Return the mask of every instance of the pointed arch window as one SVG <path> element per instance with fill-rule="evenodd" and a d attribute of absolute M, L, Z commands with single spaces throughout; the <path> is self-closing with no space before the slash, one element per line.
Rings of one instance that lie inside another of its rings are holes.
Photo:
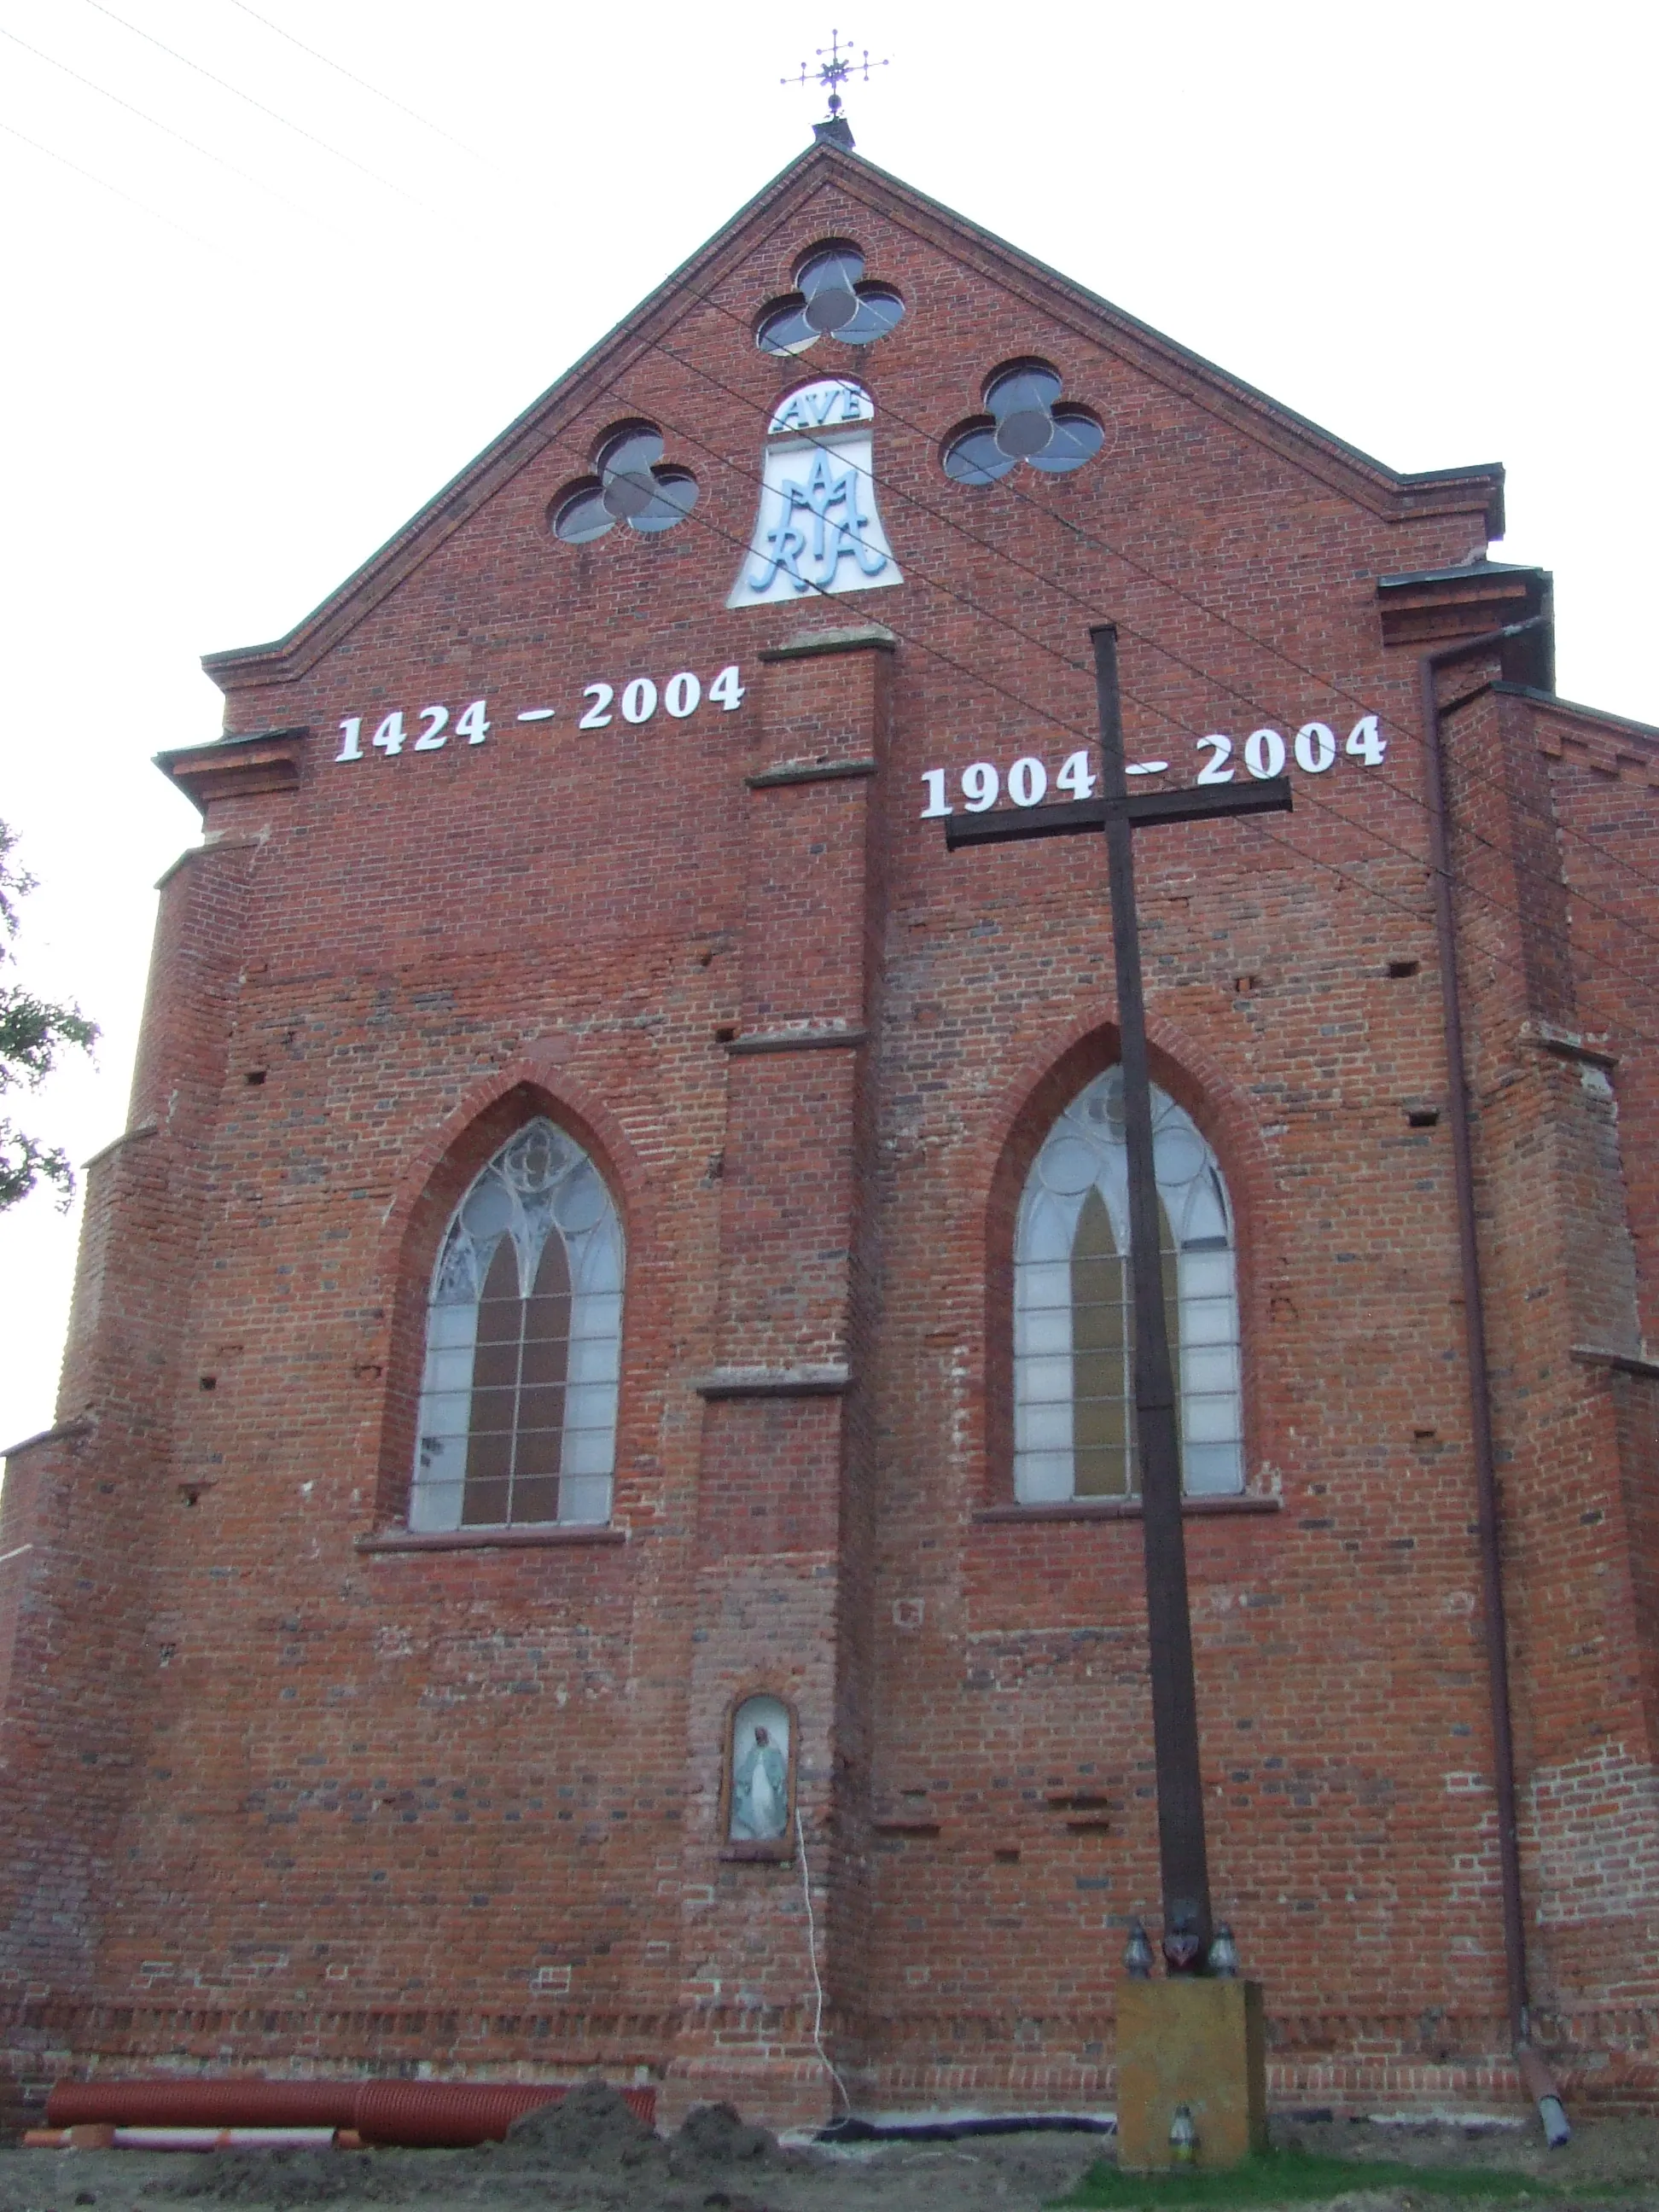
<path fill-rule="evenodd" d="M 539 1117 L 518 1132 L 476 1178 L 453 1216 L 440 1253 L 431 1291 L 409 1526 L 415 1532 L 558 1522 L 603 1523 L 610 1517 L 617 1398 L 624 1252 L 621 1223 L 605 1181 L 582 1147 L 549 1120 Z"/>
<path fill-rule="evenodd" d="M 1015 1498 L 1025 1504 L 1136 1494 L 1133 1376 L 1134 1329 L 1121 1069 L 1112 1067 L 1093 1080 L 1059 1116 L 1032 1165 L 1021 1199 L 1016 1226 L 1014 1305 Z M 1243 1489 L 1239 1322 L 1232 1211 L 1213 1151 L 1182 1108 L 1154 1086 L 1152 1113 L 1162 1245 L 1162 1281 L 1176 1387 L 1184 1488 L 1188 1495 L 1222 1495 Z"/>

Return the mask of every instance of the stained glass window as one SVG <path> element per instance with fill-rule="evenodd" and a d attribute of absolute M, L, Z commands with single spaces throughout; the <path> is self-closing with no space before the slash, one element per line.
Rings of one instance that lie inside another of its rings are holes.
<path fill-rule="evenodd" d="M 1014 1340 L 1016 1499 L 1030 1504 L 1135 1494 L 1133 1367 L 1134 1333 L 1121 1070 L 1097 1076 L 1060 1115 L 1031 1166 L 1016 1223 Z M 1154 1159 L 1159 1202 L 1163 1289 L 1176 1378 L 1185 1492 L 1194 1496 L 1237 1492 L 1244 1486 L 1238 1312 L 1232 1220 L 1225 1186 L 1212 1149 L 1182 1108 L 1153 1088 Z"/>
<path fill-rule="evenodd" d="M 426 1357 L 408 1525 L 417 1532 L 553 1522 L 605 1522 L 610 1516 L 619 1367 L 623 1244 L 620 1221 L 605 1182 L 581 1146 L 550 1121 L 539 1117 L 519 1132 L 478 1176 L 457 1209 L 441 1247 L 428 1306 Z"/>

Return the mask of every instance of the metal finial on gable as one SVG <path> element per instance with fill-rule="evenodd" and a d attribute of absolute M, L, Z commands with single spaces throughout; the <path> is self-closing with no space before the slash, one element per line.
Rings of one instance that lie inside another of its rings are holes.
<path fill-rule="evenodd" d="M 840 47 L 838 29 L 832 27 L 831 48 L 815 50 L 816 69 L 812 64 L 803 62 L 798 77 L 780 79 L 781 84 L 818 82 L 829 89 L 829 118 L 813 126 L 817 140 L 852 151 L 854 143 L 849 124 L 843 114 L 839 87 L 855 76 L 869 82 L 871 68 L 889 66 L 886 58 L 872 64 L 866 47 L 856 58 L 851 41 L 845 51 Z"/>

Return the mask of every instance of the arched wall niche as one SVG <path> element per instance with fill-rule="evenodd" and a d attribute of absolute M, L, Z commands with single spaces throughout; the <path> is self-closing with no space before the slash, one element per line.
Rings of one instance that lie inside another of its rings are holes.
<path fill-rule="evenodd" d="M 794 1856 L 799 1721 L 796 1704 L 775 1680 L 758 1679 L 748 1681 L 733 1694 L 726 1707 L 722 1736 L 717 1838 L 722 1850 L 731 1856 L 787 1859 Z M 776 1722 L 780 1722 L 787 1737 L 782 1749 L 781 1784 L 770 1761 L 764 1787 L 774 1802 L 772 1821 L 757 1823 L 750 1818 L 757 1790 L 754 1774 L 757 1726 L 766 1727 L 775 1745 Z"/>
<path fill-rule="evenodd" d="M 621 1396 L 616 1444 L 617 1496 L 623 1492 L 621 1473 L 637 1454 L 638 1392 L 630 1389 L 629 1352 L 641 1335 L 637 1317 L 649 1273 L 652 1210 L 637 1157 L 608 1112 L 563 1073 L 534 1064 L 502 1071 L 494 1083 L 474 1091 L 410 1164 L 386 1217 L 377 1279 L 390 1285 L 381 1420 L 376 1459 L 374 1516 L 377 1526 L 404 1520 L 408 1503 L 424 1358 L 427 1307 L 440 1245 L 456 1207 L 476 1177 L 516 1132 L 538 1116 L 545 1116 L 581 1146 L 605 1179 L 621 1220 L 628 1252 L 628 1281 L 623 1302 Z"/>
<path fill-rule="evenodd" d="M 1121 1034 L 1115 1022 L 1096 1016 L 1082 1020 L 1031 1059 L 1004 1094 L 991 1125 L 983 1242 L 982 1435 L 977 1504 L 1003 1506 L 1014 1498 L 1013 1263 L 1016 1218 L 1028 1173 L 1057 1116 L 1091 1081 L 1121 1060 Z M 1148 1060 L 1151 1080 L 1185 1110 L 1212 1146 L 1226 1182 L 1233 1212 L 1238 1277 L 1247 1479 L 1261 1457 L 1260 1360 L 1271 1299 L 1259 1258 L 1274 1178 L 1250 1103 L 1207 1053 L 1170 1027 L 1148 1020 Z"/>

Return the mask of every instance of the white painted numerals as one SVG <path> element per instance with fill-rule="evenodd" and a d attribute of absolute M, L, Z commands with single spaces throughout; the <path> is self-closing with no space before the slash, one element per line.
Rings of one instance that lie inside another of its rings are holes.
<path fill-rule="evenodd" d="M 1032 755 L 1015 759 L 1006 775 L 1006 793 L 1018 807 L 1039 805 L 1049 793 L 1050 777 L 1045 763 Z M 959 788 L 966 811 L 983 812 L 995 805 L 1003 787 L 1003 778 L 996 763 L 977 761 L 960 772 Z M 1087 799 L 1095 793 L 1098 781 L 1085 748 L 1067 755 L 1054 779 L 1054 788 L 1070 799 Z M 921 818 L 939 818 L 955 811 L 946 794 L 946 770 L 935 769 L 925 771 L 921 779 L 927 789 L 927 800 Z"/>
<path fill-rule="evenodd" d="M 1094 795 L 1097 787 L 1098 779 L 1091 765 L 1090 752 L 1084 748 L 1070 753 L 1063 763 L 1055 779 L 1056 787 L 1072 799 L 1085 799 Z"/>
<path fill-rule="evenodd" d="M 1322 721 L 1310 720 L 1298 728 L 1290 747 L 1297 766 L 1310 775 L 1323 775 L 1337 763 L 1339 745 L 1335 732 Z M 1265 726 L 1253 731 L 1244 741 L 1243 754 L 1245 767 L 1252 776 L 1262 781 L 1285 772 L 1287 762 L 1285 738 L 1278 730 Z M 1231 782 L 1233 779 L 1234 738 L 1222 732 L 1197 738 L 1199 750 L 1209 752 L 1195 780 L 1200 785 Z M 1368 714 L 1355 723 L 1343 750 L 1368 767 L 1380 767 L 1386 757 L 1387 740 L 1381 733 L 1378 716 Z"/>
<path fill-rule="evenodd" d="M 1332 726 L 1316 720 L 1304 723 L 1288 743 L 1281 732 L 1267 726 L 1251 731 L 1242 746 L 1243 764 L 1251 777 L 1262 781 L 1284 775 L 1291 763 L 1308 776 L 1327 774 L 1343 753 L 1369 768 L 1379 767 L 1386 758 L 1387 744 L 1376 714 L 1366 714 L 1355 724 L 1343 747 Z M 1085 747 L 1067 754 L 1051 780 L 1045 763 L 1032 755 L 1017 758 L 1005 772 L 995 763 L 977 760 L 957 773 L 957 793 L 963 810 L 973 814 L 991 810 L 1005 793 L 1016 807 L 1032 807 L 1051 794 L 1081 801 L 1096 796 L 1099 782 L 1093 749 Z M 1212 733 L 1194 741 L 1200 758 L 1195 781 L 1200 785 L 1229 784 L 1235 777 L 1235 738 L 1227 733 Z M 920 818 L 936 819 L 957 811 L 949 787 L 950 771 L 938 767 L 921 773 L 927 797 Z M 1161 760 L 1127 763 L 1129 776 L 1163 773 L 1170 764 Z"/>
<path fill-rule="evenodd" d="M 1380 734 L 1378 718 L 1372 714 L 1363 717 L 1354 726 L 1346 742 L 1346 752 L 1360 759 L 1368 767 L 1381 766 L 1386 756 L 1387 740 Z"/>
<path fill-rule="evenodd" d="M 693 671 L 679 670 L 661 684 L 649 676 L 631 676 L 620 687 L 597 680 L 581 686 L 582 708 L 574 725 L 579 731 L 605 730 L 617 722 L 635 727 L 649 723 L 660 711 L 674 720 L 685 720 L 707 703 L 730 714 L 740 707 L 746 694 L 738 665 L 721 667 L 707 684 Z M 340 747 L 334 757 L 339 763 L 365 760 L 376 751 L 386 757 L 442 750 L 452 738 L 474 746 L 483 743 L 492 730 L 486 699 L 473 700 L 453 714 L 447 705 L 435 704 L 408 712 L 399 707 L 383 714 L 365 743 L 365 716 L 351 715 L 339 722 Z M 520 709 L 515 718 L 520 724 L 555 720 L 562 710 L 546 705 Z"/>
<path fill-rule="evenodd" d="M 1233 740 L 1229 735 L 1216 734 L 1200 738 L 1196 741 L 1200 750 L 1209 749 L 1212 756 L 1200 768 L 1196 778 L 1199 786 L 1231 781 L 1234 772 L 1226 763 L 1230 761 L 1233 750 Z"/>
<path fill-rule="evenodd" d="M 485 700 L 477 698 L 463 708 L 452 723 L 450 708 L 439 703 L 416 710 L 414 718 L 419 726 L 411 744 L 403 708 L 392 710 L 380 719 L 369 742 L 372 747 L 389 757 L 401 754 L 407 745 L 414 753 L 442 750 L 452 734 L 474 745 L 484 743 L 491 728 Z M 342 747 L 334 757 L 337 762 L 359 761 L 367 757 L 362 744 L 363 717 L 356 715 L 345 718 L 338 724 Z"/>
<path fill-rule="evenodd" d="M 737 664 L 722 668 L 709 683 L 706 694 L 696 673 L 684 670 L 672 676 L 661 687 L 650 677 L 635 677 L 624 683 L 619 695 L 616 685 L 597 680 L 581 687 L 586 707 L 576 722 L 578 730 L 591 731 L 611 726 L 618 708 L 623 723 L 637 726 L 649 722 L 661 708 L 673 720 L 685 720 L 694 714 L 704 697 L 729 713 L 737 710 L 746 694 Z"/>

